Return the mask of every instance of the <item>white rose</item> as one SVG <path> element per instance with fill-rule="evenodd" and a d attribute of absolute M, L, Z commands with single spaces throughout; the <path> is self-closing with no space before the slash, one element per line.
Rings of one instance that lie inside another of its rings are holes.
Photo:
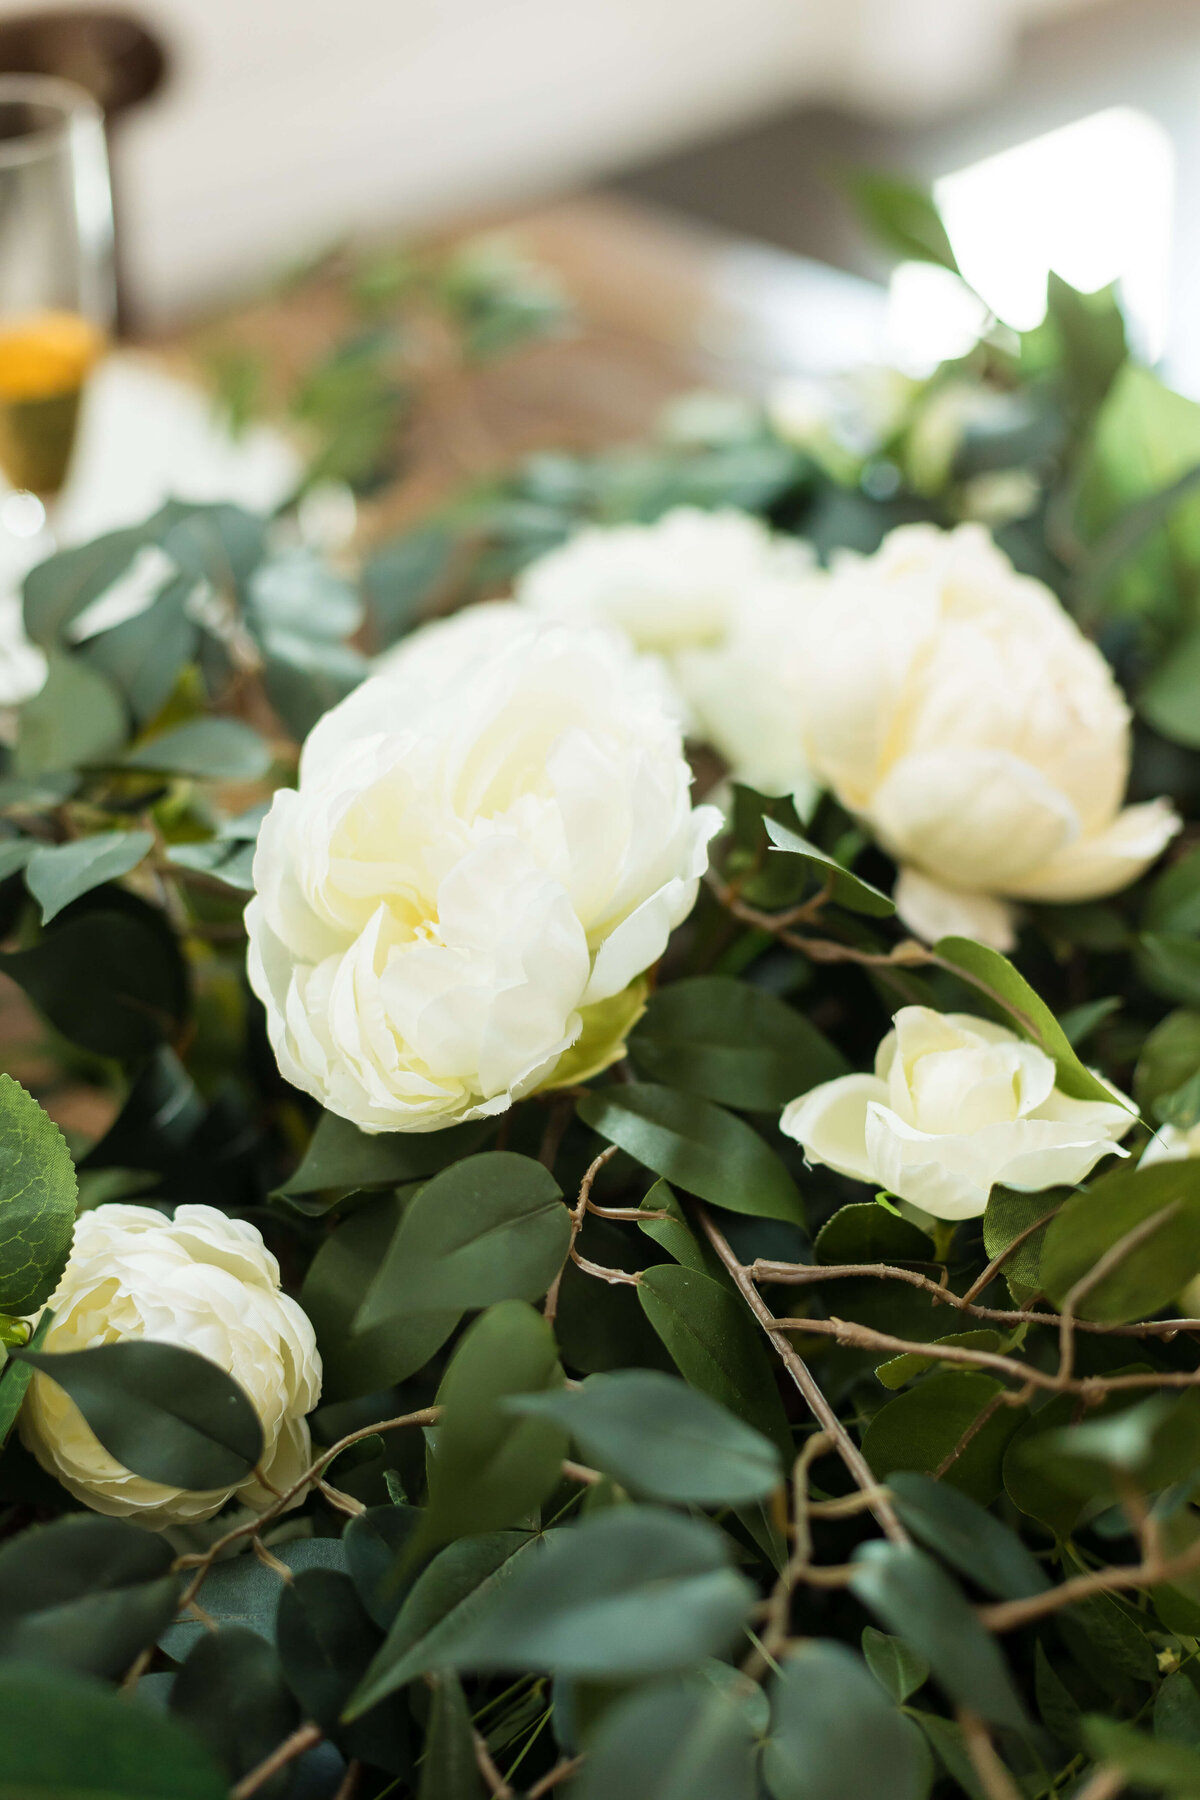
<path fill-rule="evenodd" d="M 982 527 L 965 524 L 950 532 L 918 524 L 900 528 L 868 559 L 844 559 L 800 617 L 794 667 L 812 769 L 864 820 L 902 867 L 895 895 L 901 918 L 924 938 L 955 930 L 1005 949 L 1013 943 L 1013 900 L 1086 901 L 1115 892 L 1136 879 L 1180 827 L 1166 800 L 1122 808 L 1130 757 L 1130 712 L 1107 664 L 1042 583 L 1016 573 Z"/>
<path fill-rule="evenodd" d="M 468 655 L 417 654 L 372 677 L 320 721 L 303 748 L 298 790 L 278 791 L 259 837 L 254 867 L 257 894 L 247 910 L 250 982 L 266 1007 L 271 1042 L 285 1077 L 364 1130 L 429 1130 L 504 1111 L 514 1100 L 555 1080 L 579 1080 L 616 1057 L 644 999 L 639 977 L 662 955 L 670 932 L 691 910 L 719 815 L 713 807 L 693 810 L 678 725 L 663 709 L 653 677 L 608 633 L 543 626 L 532 619 L 524 631 Z"/>
<path fill-rule="evenodd" d="M 788 1104 L 780 1128 L 802 1146 L 808 1160 L 886 1190 L 940 1219 L 957 1220 L 982 1215 L 993 1184 L 1028 1192 L 1081 1182 L 1103 1155 L 1127 1155 L 1117 1143 L 1135 1121 L 1115 1087 L 1113 1103 L 1075 1100 L 1056 1089 L 1054 1063 L 1044 1052 L 991 1021 L 914 1006 L 901 1009 L 877 1051 L 874 1075 L 852 1074 L 824 1083 Z"/>
<path fill-rule="evenodd" d="M 566 544 L 536 560 L 519 576 L 516 600 L 545 617 L 573 623 L 600 622 L 620 631 L 638 651 L 659 659 L 676 693 L 689 735 L 711 744 L 726 759 L 735 778 L 770 794 L 786 793 L 803 782 L 806 764 L 787 647 L 797 617 L 812 590 L 823 580 L 809 547 L 792 538 L 774 535 L 757 517 L 732 509 L 709 512 L 680 506 L 653 524 L 585 527 Z"/>
<path fill-rule="evenodd" d="M 263 1474 L 275 1490 L 297 1482 L 312 1460 L 306 1416 L 320 1400 L 321 1364 L 311 1323 L 296 1301 L 281 1292 L 278 1264 L 255 1227 L 204 1205 L 180 1205 L 172 1222 L 150 1207 L 109 1203 L 79 1215 L 69 1261 L 49 1305 L 54 1317 L 43 1347 L 59 1354 L 137 1338 L 173 1344 L 205 1356 L 229 1373 L 249 1395 L 264 1429 Z M 235 1487 L 199 1493 L 177 1489 L 134 1475 L 102 1447 L 65 1391 L 47 1376 L 34 1374 L 20 1417 L 20 1436 L 39 1461 L 74 1496 L 102 1514 L 124 1516 L 154 1528 L 209 1519 L 232 1497 L 260 1511 L 275 1497 L 254 1475 Z"/>
<path fill-rule="evenodd" d="M 1200 1156 L 1200 1123 L 1186 1130 L 1165 1123 L 1158 1127 L 1141 1156 L 1140 1165 L 1151 1165 L 1158 1162 L 1188 1160 Z"/>

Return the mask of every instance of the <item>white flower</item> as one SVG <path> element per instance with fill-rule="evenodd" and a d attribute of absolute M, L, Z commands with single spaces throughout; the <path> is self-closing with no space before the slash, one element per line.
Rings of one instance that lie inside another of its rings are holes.
<path fill-rule="evenodd" d="M 47 667 L 45 655 L 27 636 L 24 625 L 20 595 L 16 592 L 0 593 L 0 706 L 15 706 L 30 698 L 41 689 L 45 682 Z"/>
<path fill-rule="evenodd" d="M 1130 714 L 1108 666 L 1043 584 L 1017 573 L 979 525 L 963 525 L 950 532 L 917 524 L 893 531 L 873 558 L 845 558 L 799 617 L 794 672 L 811 766 L 902 865 L 895 897 L 903 921 L 928 939 L 953 930 L 1008 949 L 1013 941 L 1013 899 L 1078 902 L 1114 893 L 1137 878 L 1179 828 L 1178 816 L 1164 799 L 1122 808 L 1130 758 Z"/>
<path fill-rule="evenodd" d="M 680 506 L 653 524 L 584 528 L 566 544 L 536 560 L 519 576 L 516 600 L 545 617 L 573 623 L 601 622 L 622 632 L 637 650 L 660 659 L 676 692 L 689 735 L 712 744 L 728 762 L 735 778 L 771 794 L 786 793 L 803 781 L 806 768 L 788 647 L 794 624 L 812 589 L 823 580 L 809 547 L 792 538 L 773 535 L 760 519 L 733 509 L 709 512 Z"/>
<path fill-rule="evenodd" d="M 1166 1123 L 1158 1127 L 1141 1156 L 1139 1166 L 1148 1166 L 1159 1162 L 1187 1160 L 1200 1156 L 1200 1123 L 1185 1130 Z"/>
<path fill-rule="evenodd" d="M 264 1431 L 263 1473 L 275 1490 L 297 1482 L 311 1461 L 306 1414 L 318 1404 L 322 1370 L 312 1325 L 298 1304 L 280 1291 L 279 1267 L 254 1226 L 202 1205 L 179 1205 L 172 1221 L 145 1205 L 106 1204 L 79 1215 L 68 1265 L 49 1304 L 54 1316 L 43 1348 L 59 1354 L 137 1338 L 173 1344 L 205 1356 L 233 1376 L 253 1402 Z M 258 1511 L 270 1504 L 274 1495 L 253 1476 L 233 1488 L 202 1492 L 183 1491 L 134 1475 L 103 1448 L 63 1389 L 45 1375 L 34 1374 L 20 1417 L 20 1436 L 39 1461 L 74 1496 L 102 1514 L 130 1516 L 153 1528 L 208 1519 L 233 1496 Z"/>
<path fill-rule="evenodd" d="M 780 1128 L 803 1147 L 808 1160 L 893 1193 L 937 1218 L 955 1220 L 981 1215 L 995 1183 L 1028 1193 L 1080 1182 L 1105 1154 L 1126 1155 L 1117 1142 L 1135 1121 L 1115 1087 L 1113 1103 L 1075 1100 L 1056 1089 L 1054 1063 L 1043 1051 L 988 1020 L 912 1006 L 900 1010 L 877 1052 L 874 1075 L 852 1074 L 824 1083 L 788 1104 Z"/>
<path fill-rule="evenodd" d="M 303 749 L 298 790 L 278 791 L 259 836 L 254 868 L 257 893 L 247 912 L 250 981 L 266 1007 L 271 1042 L 285 1077 L 364 1130 L 428 1130 L 504 1111 L 513 1100 L 556 1080 L 580 1079 L 618 1056 L 643 1000 L 642 977 L 692 906 L 719 815 L 713 808 L 692 809 L 678 725 L 662 708 L 655 681 L 620 641 L 603 632 L 548 627 L 532 619 L 520 634 L 483 634 L 474 657 L 461 634 L 452 654 L 418 649 L 367 681 L 319 722 Z"/>

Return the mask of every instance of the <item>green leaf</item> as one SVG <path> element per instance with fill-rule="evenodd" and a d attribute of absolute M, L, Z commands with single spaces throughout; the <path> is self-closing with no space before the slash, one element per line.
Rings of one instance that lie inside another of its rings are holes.
<path fill-rule="evenodd" d="M 1139 940 L 1138 969 L 1149 985 L 1165 997 L 1192 1006 L 1200 1005 L 1200 938 L 1182 933 L 1144 933 Z"/>
<path fill-rule="evenodd" d="M 477 1761 L 470 1711 L 458 1676 L 453 1671 L 436 1671 L 430 1677 L 432 1696 L 417 1800 L 483 1800 L 485 1792 Z"/>
<path fill-rule="evenodd" d="M 487 1121 L 452 1127 L 444 1131 L 416 1134 L 390 1133 L 368 1134 L 333 1113 L 322 1113 L 302 1161 L 281 1191 L 288 1199 L 320 1195 L 344 1195 L 360 1190 L 387 1188 L 432 1175 L 477 1149 L 494 1125 Z"/>
<path fill-rule="evenodd" d="M 987 1375 L 963 1370 L 947 1370 L 927 1377 L 915 1387 L 896 1396 L 873 1417 L 863 1440 L 863 1452 L 876 1475 L 885 1480 L 897 1469 L 931 1474 L 938 1471 L 982 1412 L 1004 1389 L 1004 1384 Z M 993 1412 L 945 1471 L 943 1480 L 986 1503 L 1001 1490 L 1003 1452 L 1019 1421 L 1019 1412 L 1003 1405 Z"/>
<path fill-rule="evenodd" d="M 483 1307 L 504 1299 L 534 1300 L 545 1294 L 566 1259 L 571 1237 L 570 1217 L 557 1182 L 541 1164 L 527 1157 L 500 1151 L 469 1157 L 436 1175 L 411 1202 L 356 1318 L 359 1331 L 398 1315 Z"/>
<path fill-rule="evenodd" d="M 1137 697 L 1138 710 L 1154 729 L 1173 742 L 1191 749 L 1200 748 L 1200 720 L 1195 703 L 1197 688 L 1200 683 L 1200 623 L 1190 627 L 1173 645 L 1141 687 Z"/>
<path fill-rule="evenodd" d="M 0 1657 L 117 1679 L 145 1646 L 151 1645 L 175 1613 L 183 1580 L 169 1573 L 173 1552 L 166 1542 L 123 1520 L 85 1514 L 68 1516 L 10 1539 L 0 1549 Z"/>
<path fill-rule="evenodd" d="M 17 982 L 54 1027 L 74 1043 L 98 1055 L 124 1059 L 144 1055 L 176 1036 L 187 1014 L 189 998 L 187 970 L 177 941 L 164 917 L 155 908 L 118 889 L 106 889 L 93 905 L 60 921 L 29 949 L 0 953 L 0 970 Z"/>
<path fill-rule="evenodd" d="M 271 766 L 271 750 L 258 732 L 238 719 L 222 717 L 197 718 L 141 742 L 122 759 L 125 767 L 211 779 L 247 781 L 262 777 Z"/>
<path fill-rule="evenodd" d="M 66 1263 L 71 1246 L 77 1195 L 75 1170 L 65 1142 L 57 1126 L 20 1084 L 7 1074 L 0 1074 L 0 1313 L 31 1315 L 50 1298 Z"/>
<path fill-rule="evenodd" d="M 1072 1098 L 1112 1103 L 1115 1095 L 1080 1062 L 1052 1012 L 1007 959 L 998 952 L 972 940 L 960 937 L 945 937 L 934 946 L 936 956 L 978 990 L 989 1011 L 1011 1029 L 1043 1050 L 1056 1064 L 1058 1089 Z"/>
<path fill-rule="evenodd" d="M 877 1379 L 889 1390 L 896 1391 L 939 1364 L 937 1357 L 916 1352 L 906 1352 L 888 1359 L 876 1368 Z M 996 1352 L 1003 1341 L 998 1331 L 983 1329 L 951 1334 L 931 1340 L 931 1346 L 945 1345 Z"/>
<path fill-rule="evenodd" d="M 345 1755 L 402 1776 L 410 1773 L 412 1761 L 405 1715 L 400 1708 L 378 1708 L 344 1728 L 339 1722 L 344 1707 L 361 1680 L 379 1647 L 380 1637 L 348 1577 L 331 1570 L 313 1570 L 298 1576 L 281 1594 L 277 1627 L 279 1650 L 287 1680 L 301 1704 L 305 1718 L 313 1719 L 339 1746 Z"/>
<path fill-rule="evenodd" d="M 950 241 L 930 193 L 925 189 L 895 177 L 863 172 L 855 175 L 850 181 L 850 192 L 865 225 L 886 248 L 903 258 L 936 263 L 955 272 L 958 268 Z"/>
<path fill-rule="evenodd" d="M 19 1413 L 33 1373 L 32 1366 L 24 1362 L 14 1362 L 10 1360 L 5 1364 L 0 1364 L 0 1450 L 4 1446 Z M 53 1315 L 47 1308 L 42 1314 L 28 1347 L 36 1350 L 40 1348 L 53 1322 Z"/>
<path fill-rule="evenodd" d="M 60 845 L 40 845 L 33 852 L 26 865 L 26 886 L 41 906 L 43 923 L 47 923 L 76 898 L 103 883 L 115 880 L 135 867 L 154 847 L 154 835 L 149 830 L 103 832 Z"/>
<path fill-rule="evenodd" d="M 1172 1161 L 1145 1168 L 1118 1168 L 1067 1199 L 1049 1227 L 1044 1244 L 1041 1275 L 1044 1291 L 1060 1306 L 1071 1289 L 1130 1231 L 1160 1215 L 1162 1223 L 1123 1257 L 1118 1266 L 1079 1301 L 1079 1316 L 1112 1324 L 1149 1317 L 1174 1298 L 1189 1274 L 1200 1267 L 1200 1162 Z"/>
<path fill-rule="evenodd" d="M 695 1096 L 652 1084 L 633 1084 L 587 1093 L 578 1103 L 579 1116 L 603 1137 L 618 1145 L 637 1161 L 677 1187 L 733 1211 L 795 1223 L 803 1222 L 803 1209 L 796 1187 L 784 1165 L 758 1134 L 742 1120 Z"/>
<path fill-rule="evenodd" d="M 503 1403 L 509 1397 L 559 1386 L 563 1380 L 551 1325 L 522 1301 L 504 1301 L 482 1314 L 460 1340 L 437 1394 L 442 1409 L 429 1476 L 429 1509 L 422 1538 L 435 1541 L 494 1530 L 523 1521 L 558 1485 L 567 1445 L 566 1433 L 553 1421 L 534 1417 L 515 1425 Z"/>
<path fill-rule="evenodd" d="M 323 1363 L 323 1395 L 327 1402 L 391 1387 L 424 1366 L 453 1332 L 461 1315 L 461 1310 L 397 1312 L 373 1328 L 359 1332 L 353 1326 L 364 1295 L 385 1260 L 408 1203 L 404 1197 L 388 1196 L 356 1207 L 324 1241 L 310 1265 L 299 1298 L 314 1327 Z"/>
<path fill-rule="evenodd" d="M 509 1411 L 553 1419 L 572 1435 L 586 1461 L 632 1491 L 657 1499 L 698 1504 L 739 1503 L 764 1497 L 780 1484 L 784 1475 L 778 1451 L 770 1441 L 706 1395 L 664 1372 L 629 1368 L 591 1376 L 577 1388 L 518 1398 L 508 1403 Z"/>
<path fill-rule="evenodd" d="M 379 649 L 390 645 L 416 623 L 422 610 L 448 575 L 455 542 L 447 528 L 435 525 L 413 531 L 376 549 L 364 564 L 362 577 L 364 594 Z"/>
<path fill-rule="evenodd" d="M 984 1245 L 989 1261 L 1005 1250 L 1024 1232 L 1030 1232 L 1003 1263 L 1003 1274 L 1015 1299 L 1040 1291 L 1043 1247 L 1050 1223 L 1047 1217 L 1064 1198 L 1063 1190 L 1022 1193 L 996 1186 L 989 1196 L 983 1220 Z"/>
<path fill-rule="evenodd" d="M 488 1614 L 499 1588 L 512 1579 L 518 1565 L 541 1540 L 523 1532 L 509 1531 L 462 1539 L 444 1548 L 422 1572 L 406 1596 L 384 1642 L 358 1690 L 344 1710 L 347 1717 L 354 1718 L 418 1675 L 452 1666 L 452 1646 L 472 1632 L 477 1617 Z"/>
<path fill-rule="evenodd" d="M 1200 1013 L 1181 1009 L 1169 1013 L 1150 1033 L 1143 1044 L 1135 1075 L 1134 1090 L 1142 1111 L 1157 1117 L 1156 1103 L 1159 1099 L 1174 1093 L 1200 1071 Z"/>
<path fill-rule="evenodd" d="M 902 1705 L 929 1677 L 929 1663 L 903 1639 L 883 1632 L 872 1626 L 865 1626 L 862 1633 L 862 1648 L 867 1665 L 876 1679 L 897 1705 Z"/>
<path fill-rule="evenodd" d="M 650 1187 L 638 1210 L 646 1213 L 665 1212 L 671 1216 L 661 1219 L 650 1217 L 638 1221 L 640 1230 L 669 1254 L 674 1261 L 701 1273 L 716 1273 L 720 1268 L 719 1261 L 699 1242 L 690 1229 L 677 1199 L 666 1182 L 660 1179 Z"/>
<path fill-rule="evenodd" d="M 789 1654 L 771 1685 L 772 1730 L 764 1752 L 763 1774 L 774 1800 L 845 1800 L 852 1795 L 887 1795 L 889 1800 L 923 1800 L 928 1788 L 926 1760 L 905 1718 L 887 1699 L 860 1660 L 845 1645 L 817 1640 Z"/>
<path fill-rule="evenodd" d="M 623 1697 L 605 1715 L 589 1739 L 586 1760 L 572 1792 L 575 1800 L 610 1800 L 618 1794 L 624 1800 L 754 1800 L 756 1789 L 754 1760 L 755 1738 L 746 1710 L 734 1693 L 699 1678 L 684 1682 L 658 1683 Z"/>
<path fill-rule="evenodd" d="M 959 1490 L 914 1472 L 896 1472 L 888 1481 L 899 1516 L 914 1536 L 968 1578 L 999 1599 L 1021 1599 L 1046 1590 L 1050 1584 L 1041 1567 L 1013 1530 Z"/>
<path fill-rule="evenodd" d="M 1158 1739 L 1183 1744 L 1200 1752 L 1200 1694 L 1189 1672 L 1178 1668 L 1164 1680 L 1156 1693 L 1153 1716 L 1154 1735 Z"/>
<path fill-rule="evenodd" d="M 873 1540 L 861 1545 L 855 1554 L 856 1572 L 850 1584 L 855 1595 L 891 1632 L 902 1637 L 927 1660 L 935 1678 L 954 1701 L 995 1724 L 1024 1729 L 1024 1713 L 997 1642 L 985 1629 L 955 1583 L 928 1555 L 914 1548 Z"/>
<path fill-rule="evenodd" d="M 1087 294 L 1075 289 L 1052 270 L 1048 278 L 1048 316 L 1059 337 L 1061 366 L 1069 401 L 1077 413 L 1090 414 L 1099 406 L 1128 355 L 1124 321 L 1113 285 Z"/>
<path fill-rule="evenodd" d="M 1097 1760 L 1121 1770 L 1129 1780 L 1155 1792 L 1181 1796 L 1181 1800 L 1196 1800 L 1200 1793 L 1200 1753 L 1184 1744 L 1143 1734 L 1130 1724 L 1098 1716 L 1090 1716 L 1083 1720 L 1084 1739 L 1089 1751 Z"/>
<path fill-rule="evenodd" d="M 170 1712 L 197 1734 L 224 1770 L 230 1782 L 235 1782 L 259 1765 L 299 1724 L 298 1708 L 286 1684 L 276 1650 L 255 1632 L 235 1627 L 201 1634 L 174 1680 L 169 1697 Z M 262 1788 L 269 1800 L 287 1789 L 286 1775 Z"/>
<path fill-rule="evenodd" d="M 795 855 L 803 859 L 821 886 L 829 884 L 832 902 L 852 911 L 874 917 L 888 917 L 895 913 L 895 902 L 880 890 L 843 867 L 835 860 L 804 837 L 766 815 L 764 821 L 773 849 Z"/>
<path fill-rule="evenodd" d="M 521 1559 L 508 1578 L 496 1583 L 466 1618 L 460 1609 L 457 1631 L 443 1631 L 390 1668 L 383 1689 L 370 1676 L 349 1708 L 354 1716 L 393 1687 L 435 1667 L 486 1670 L 540 1669 L 594 1680 L 625 1679 L 686 1668 L 727 1649 L 739 1631 L 754 1596 L 750 1583 L 729 1566 L 729 1542 L 709 1521 L 628 1505 L 588 1516 L 578 1525 L 551 1533 L 539 1551 Z"/>
<path fill-rule="evenodd" d="M 384 1631 L 391 1626 L 402 1604 L 406 1589 L 391 1576 L 402 1564 L 421 1519 L 419 1510 L 410 1506 L 393 1504 L 369 1508 L 350 1520 L 343 1535 L 348 1570 L 361 1600 L 371 1618 Z"/>
<path fill-rule="evenodd" d="M 18 774 L 27 776 L 72 769 L 108 758 L 128 736 L 128 721 L 122 700 L 107 678 L 76 656 L 59 652 L 50 654 L 46 681 L 41 689 L 20 708 L 14 768 Z"/>
<path fill-rule="evenodd" d="M 775 1383 L 773 1368 L 758 1328 L 738 1295 L 709 1276 L 685 1267 L 658 1264 L 645 1272 L 636 1290 L 643 1311 L 687 1382 L 728 1409 L 771 1441 L 787 1460 L 792 1454 L 791 1435 Z"/>
<path fill-rule="evenodd" d="M 221 1770 L 187 1729 L 147 1708 L 132 1705 L 113 1690 L 57 1670 L 27 1670 L 0 1668 L 0 1800 L 226 1800 L 228 1784 Z"/>
<path fill-rule="evenodd" d="M 1143 926 L 1151 932 L 1184 933 L 1200 932 L 1200 848 L 1192 850 L 1172 863 L 1155 880 L 1147 897 L 1143 913 Z"/>
<path fill-rule="evenodd" d="M 635 1062 L 653 1080 L 730 1107 L 752 1111 L 774 1111 L 815 1085 L 848 1072 L 847 1062 L 809 1021 L 773 994 L 725 976 L 701 976 L 671 984 L 652 995 L 645 1015 L 629 1038 L 629 1051 Z"/>
<path fill-rule="evenodd" d="M 251 1401 L 229 1374 L 205 1357 L 168 1343 L 127 1340 L 76 1352 L 53 1353 L 18 1350 L 11 1353 L 60 1385 L 75 1403 L 101 1444 L 127 1468 L 149 1480 L 198 1491 L 231 1487 L 249 1475 L 263 1453 L 263 1430 Z"/>
<path fill-rule="evenodd" d="M 1006 1450 L 1003 1466 L 1004 1487 L 1010 1500 L 1021 1512 L 1047 1526 L 1058 1537 L 1068 1536 L 1082 1511 L 1085 1500 L 1076 1488 L 1065 1486 L 1060 1460 L 1050 1454 L 1047 1439 L 1056 1429 L 1073 1421 L 1077 1404 L 1073 1395 L 1058 1395 L 1022 1422 Z"/>
<path fill-rule="evenodd" d="M 814 1260 L 819 1264 L 920 1262 L 932 1260 L 934 1253 L 933 1242 L 925 1231 L 873 1201 L 845 1205 L 829 1218 L 818 1233 L 814 1246 Z"/>
<path fill-rule="evenodd" d="M 139 724 L 153 719 L 168 702 L 185 666 L 194 660 L 200 640 L 199 626 L 189 615 L 188 606 L 197 587 L 194 574 L 172 574 L 161 586 L 148 609 L 86 639 L 75 652 L 119 690 Z"/>
<path fill-rule="evenodd" d="M 23 605 L 25 628 L 34 642 L 49 650 L 57 644 L 69 624 L 89 605 L 109 589 L 125 573 L 137 552 L 149 541 L 145 526 L 134 526 L 108 533 L 83 545 L 60 551 L 35 566 L 24 579 Z"/>
<path fill-rule="evenodd" d="M 203 1612 L 219 1626 L 244 1628 L 274 1643 L 278 1607 L 286 1577 L 247 1550 L 231 1558 L 217 1561 L 206 1576 L 203 1585 Z M 316 1568 L 344 1571 L 347 1559 L 343 1541 L 337 1538 L 303 1538 L 272 1546 L 272 1557 L 294 1575 Z M 159 1638 L 160 1647 L 175 1661 L 182 1662 L 209 1627 L 188 1615 L 168 1627 Z"/>

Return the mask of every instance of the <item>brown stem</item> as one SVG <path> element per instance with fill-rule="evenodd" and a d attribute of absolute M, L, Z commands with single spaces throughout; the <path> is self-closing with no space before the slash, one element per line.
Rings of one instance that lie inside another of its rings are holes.
<path fill-rule="evenodd" d="M 964 1708 L 957 1712 L 967 1753 L 987 1800 L 1023 1800 L 1010 1774 L 996 1752 L 986 1725 L 978 1716 Z"/>
<path fill-rule="evenodd" d="M 513 1790 L 503 1778 L 492 1758 L 485 1739 L 479 1731 L 473 1729 L 472 1734 L 476 1764 L 493 1800 L 513 1800 Z"/>
<path fill-rule="evenodd" d="M 229 1800 L 246 1800 L 268 1782 L 273 1775 L 304 1754 L 322 1740 L 324 1734 L 315 1723 L 308 1722 L 301 1725 L 270 1754 L 230 1790 Z"/>
<path fill-rule="evenodd" d="M 543 1796 L 579 1770 L 583 1765 L 585 1758 L 581 1755 L 563 1759 L 527 1791 L 527 1800 L 541 1800 Z"/>
<path fill-rule="evenodd" d="M 570 1210 L 570 1233 L 568 1249 L 561 1266 L 548 1291 L 542 1314 L 552 1324 L 556 1317 L 562 1279 L 568 1264 L 573 1258 L 577 1238 L 580 1233 L 594 1183 L 601 1170 L 617 1153 L 617 1145 L 610 1145 L 595 1158 L 584 1174 L 575 1205 Z"/>
<path fill-rule="evenodd" d="M 872 1471 L 805 1364 L 776 1325 L 771 1313 L 757 1290 L 751 1271 L 742 1264 L 704 1206 L 698 1204 L 696 1210 L 702 1228 L 776 1351 L 820 1426 L 830 1435 L 845 1467 L 862 1492 L 872 1492 L 871 1510 L 884 1533 L 894 1543 L 906 1545 L 911 1541 L 884 1489 L 880 1490 Z"/>
<path fill-rule="evenodd" d="M 1109 1566 L 1073 1577 L 1055 1587 L 1024 1599 L 996 1603 L 978 1608 L 978 1615 L 988 1629 L 1001 1633 L 1017 1628 L 1095 1593 L 1141 1588 L 1175 1580 L 1200 1566 L 1200 1538 L 1185 1551 L 1172 1559 L 1149 1558 L 1135 1565 Z"/>

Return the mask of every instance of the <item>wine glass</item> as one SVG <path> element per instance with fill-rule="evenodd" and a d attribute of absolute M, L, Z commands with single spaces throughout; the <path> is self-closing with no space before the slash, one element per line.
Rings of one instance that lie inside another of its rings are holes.
<path fill-rule="evenodd" d="M 49 504 L 61 490 L 68 472 L 86 379 L 103 352 L 114 319 L 113 219 L 103 115 L 90 94 L 68 82 L 40 75 L 4 74 L 0 76 L 0 467 L 14 491 L 0 499 L 0 529 L 10 540 L 41 537 Z"/>

